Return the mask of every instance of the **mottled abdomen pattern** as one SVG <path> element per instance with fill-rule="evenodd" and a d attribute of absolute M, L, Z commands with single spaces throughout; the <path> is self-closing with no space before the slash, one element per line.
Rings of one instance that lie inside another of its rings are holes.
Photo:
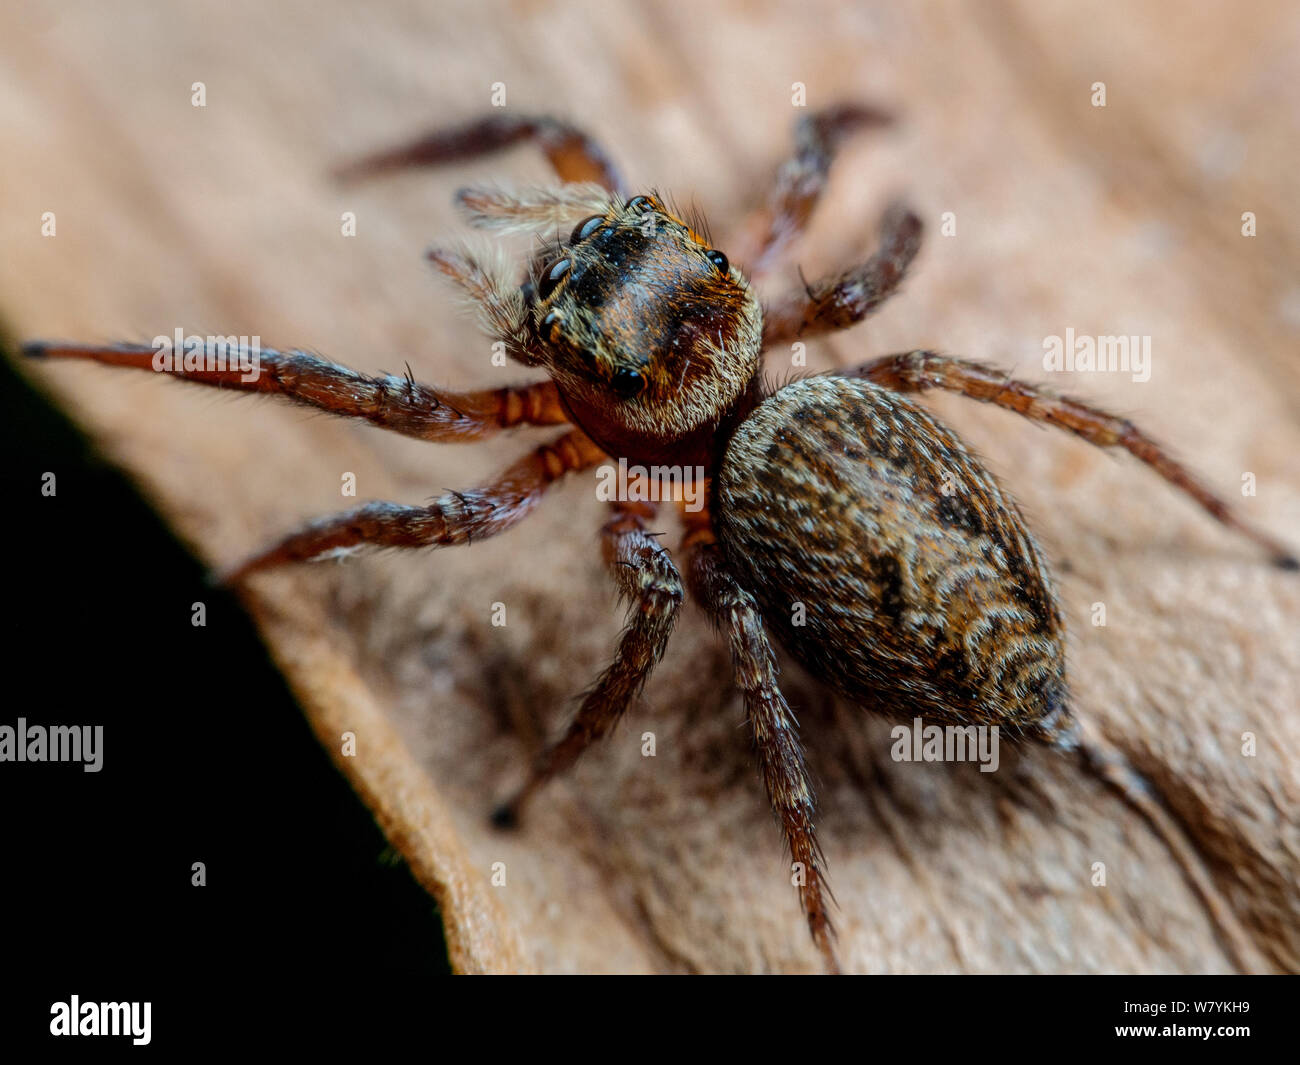
<path fill-rule="evenodd" d="M 1011 734 L 1055 734 L 1068 724 L 1062 620 L 1045 566 L 1017 507 L 954 433 L 906 398 L 862 380 L 823 376 L 792 383 L 768 398 L 741 424 L 730 441 L 717 477 L 714 520 L 723 551 L 761 604 L 765 617 L 787 647 L 814 674 L 859 704 L 905 720 L 917 715 L 937 723 L 998 725 Z"/>

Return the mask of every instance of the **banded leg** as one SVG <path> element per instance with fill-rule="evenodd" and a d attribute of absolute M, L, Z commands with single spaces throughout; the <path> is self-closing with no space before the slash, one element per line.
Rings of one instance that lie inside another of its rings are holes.
<path fill-rule="evenodd" d="M 897 289 L 920 246 L 922 224 L 918 216 L 902 205 L 894 205 L 883 215 L 881 246 L 866 262 L 832 277 L 807 286 L 803 294 L 789 297 L 773 305 L 765 314 L 764 346 L 844 329 L 859 322 Z"/>
<path fill-rule="evenodd" d="M 794 155 L 779 168 L 767 205 L 759 214 L 760 234 L 751 252 L 738 252 L 735 259 L 747 263 L 751 277 L 766 272 L 804 230 L 827 184 L 831 164 L 841 144 L 854 133 L 864 129 L 891 124 L 892 116 L 880 110 L 858 104 L 842 104 L 805 116 L 796 124 Z"/>
<path fill-rule="evenodd" d="M 518 523 L 535 507 L 548 487 L 566 473 L 587 468 L 603 458 L 603 452 L 579 430 L 572 430 L 548 445 L 542 445 L 481 488 L 444 494 L 426 508 L 379 501 L 311 522 L 273 546 L 237 565 L 221 578 L 226 583 L 234 583 L 251 573 L 285 564 L 336 555 L 360 547 L 429 547 L 455 545 L 493 536 Z"/>
<path fill-rule="evenodd" d="M 493 813 L 493 821 L 504 828 L 515 824 L 529 798 L 548 781 L 570 768 L 593 742 L 608 734 L 634 699 L 664 652 L 684 597 L 681 578 L 667 550 L 645 528 L 658 509 L 654 504 L 624 502 L 612 504 L 613 515 L 602 531 L 602 551 L 623 596 L 631 601 L 628 622 L 614 659 L 587 694 L 564 736 L 541 752 L 521 789 Z"/>
<path fill-rule="evenodd" d="M 1290 548 L 1279 540 L 1247 523 L 1225 502 L 1130 421 L 1060 395 L 1040 386 L 1016 380 L 989 366 L 928 351 L 916 351 L 885 356 L 843 374 L 847 376 L 861 377 L 898 392 L 920 392 L 936 387 L 1011 410 L 1033 421 L 1063 428 L 1099 447 L 1123 448 L 1193 500 L 1218 521 L 1244 535 L 1269 551 L 1275 564 L 1286 569 L 1300 569 L 1300 563 Z"/>
<path fill-rule="evenodd" d="M 155 370 L 156 348 L 140 345 L 91 346 L 54 342 L 35 342 L 24 345 L 24 354 L 30 357 L 82 359 L 165 374 L 184 380 L 230 390 L 279 395 L 297 403 L 340 416 L 364 419 L 386 430 L 428 441 L 472 441 L 515 426 L 568 424 L 553 382 L 472 392 L 450 392 L 415 382 L 412 376 L 367 375 L 301 351 L 279 352 L 263 348 L 255 352 L 237 346 L 222 354 L 219 368 L 205 355 L 196 369 L 183 368 L 184 357 L 176 353 L 174 369 Z"/>
<path fill-rule="evenodd" d="M 416 139 L 359 159 L 338 169 L 336 175 L 345 181 L 411 168 L 461 161 L 498 151 L 522 142 L 533 142 L 543 151 L 560 179 L 566 182 L 595 182 L 612 192 L 624 194 L 623 182 L 615 164 L 595 140 L 573 125 L 550 116 L 526 116 L 496 114 L 458 126 L 434 131 Z"/>
<path fill-rule="evenodd" d="M 741 691 L 764 784 L 772 809 L 784 831 L 804 913 L 813 939 L 831 973 L 840 971 L 834 947 L 834 933 L 828 910 L 833 899 L 825 879 L 824 858 L 814 832 L 815 798 L 797 730 L 797 721 L 778 686 L 774 653 L 754 597 L 733 578 L 711 536 L 698 526 L 689 530 L 690 556 L 687 564 L 691 591 L 729 642 L 738 687 Z"/>

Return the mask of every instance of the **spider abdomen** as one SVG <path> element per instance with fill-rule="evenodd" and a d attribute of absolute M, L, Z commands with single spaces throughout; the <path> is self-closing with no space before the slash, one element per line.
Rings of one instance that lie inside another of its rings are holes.
<path fill-rule="evenodd" d="M 718 537 L 729 562 L 739 571 L 787 648 L 813 673 L 853 701 L 904 719 L 917 715 L 945 723 L 998 725 L 1013 732 L 1050 733 L 1067 723 L 1063 624 L 1045 566 L 1015 504 L 954 433 L 906 398 L 863 380 L 826 376 L 794 382 L 764 401 L 736 430 L 718 470 L 714 518 Z"/>

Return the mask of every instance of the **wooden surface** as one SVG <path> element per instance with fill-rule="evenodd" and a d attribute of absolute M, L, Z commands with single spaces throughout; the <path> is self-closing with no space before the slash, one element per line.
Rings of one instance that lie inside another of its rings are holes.
<path fill-rule="evenodd" d="M 450 194 L 472 180 L 544 181 L 544 164 L 528 151 L 342 191 L 326 175 L 339 159 L 487 109 L 493 82 L 504 82 L 511 109 L 564 113 L 604 140 L 634 184 L 696 199 L 722 235 L 753 205 L 790 144 L 792 82 L 806 82 L 810 107 L 852 98 L 898 109 L 900 126 L 852 142 L 796 261 L 810 277 L 867 255 L 882 206 L 901 193 L 925 216 L 929 235 L 905 291 L 868 324 L 809 351 L 813 370 L 921 345 L 989 360 L 1040 380 L 1043 337 L 1064 332 L 1152 335 L 1154 368 L 1146 384 L 1115 373 L 1051 382 L 1133 416 L 1271 531 L 1300 540 L 1300 220 L 1294 206 L 1300 123 L 1300 14 L 1292 4 L 856 4 L 418 5 L 222 3 L 18 4 L 0 10 L 0 309 L 24 337 L 145 340 L 164 332 L 258 334 L 265 345 L 309 347 L 364 370 L 401 370 L 451 387 L 493 386 L 522 375 L 491 366 L 489 345 L 420 261 L 427 244 L 466 236 Z M 337 757 L 342 731 L 357 733 L 358 756 L 338 761 L 444 910 L 454 965 L 465 971 L 817 971 L 747 746 L 725 653 L 698 612 L 687 611 L 660 671 L 617 734 L 539 800 L 520 833 L 494 833 L 486 813 L 611 654 L 621 617 L 597 554 L 601 504 L 575 479 L 518 530 L 468 550 L 370 557 L 258 578 L 247 601 L 322 740 Z M 933 402 L 1018 494 L 1058 572 L 1078 710 L 1127 750 L 1179 818 L 1269 970 L 1300 968 L 1300 586 L 1136 465 L 998 412 L 943 398 Z M 833 703 L 791 663 L 784 674 L 823 794 L 822 829 L 848 968 L 865 971 L 1215 971 L 1232 967 L 1200 902 L 1148 827 L 1072 763 L 1038 750 L 1006 757 L 999 773 L 891 762 L 887 727 Z M 479 481 L 533 442 L 524 436 L 463 448 L 429 446 L 283 407 L 86 365 L 32 368 L 211 563 L 224 564 L 308 517 L 344 508 L 341 475 L 356 473 L 359 497 L 413 502 Z M 357 212 L 357 237 L 340 237 L 342 211 Z M 39 236 L 42 212 L 56 212 L 57 237 Z M 1259 236 L 1240 236 L 1242 212 L 1255 212 Z M 1258 496 L 1240 498 L 1242 472 L 1256 474 Z M 1089 106 L 1095 81 L 1107 83 L 1108 107 Z M 957 235 L 938 235 L 943 211 L 956 212 Z M 192 82 L 206 82 L 207 107 L 191 106 Z M 640 756 L 645 730 L 657 736 L 657 758 Z M 1245 731 L 1257 735 L 1258 756 L 1240 755 Z M 493 603 L 506 603 L 507 626 L 491 625 Z M 797 281 L 792 263 L 767 291 Z"/>

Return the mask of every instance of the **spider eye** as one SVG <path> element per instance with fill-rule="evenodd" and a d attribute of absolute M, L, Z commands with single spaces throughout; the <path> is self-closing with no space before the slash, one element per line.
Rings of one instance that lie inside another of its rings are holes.
<path fill-rule="evenodd" d="M 729 272 L 729 261 L 726 255 L 722 252 L 718 250 L 711 250 L 706 253 L 707 257 L 719 272 L 725 275 Z"/>
<path fill-rule="evenodd" d="M 646 380 L 638 370 L 621 368 L 615 372 L 612 384 L 614 389 L 622 399 L 633 399 L 642 392 L 646 384 Z"/>
<path fill-rule="evenodd" d="M 604 215 L 594 215 L 578 223 L 570 236 L 570 244 L 576 244 L 588 238 L 604 220 Z"/>
<path fill-rule="evenodd" d="M 629 200 L 626 206 L 628 210 L 637 211 L 645 211 L 653 209 L 654 205 L 651 199 L 644 195 L 638 195 Z"/>
<path fill-rule="evenodd" d="M 548 298 L 559 282 L 571 268 L 571 260 L 562 258 L 549 267 L 544 273 L 542 278 L 538 285 L 537 294 L 539 300 L 544 300 Z"/>

